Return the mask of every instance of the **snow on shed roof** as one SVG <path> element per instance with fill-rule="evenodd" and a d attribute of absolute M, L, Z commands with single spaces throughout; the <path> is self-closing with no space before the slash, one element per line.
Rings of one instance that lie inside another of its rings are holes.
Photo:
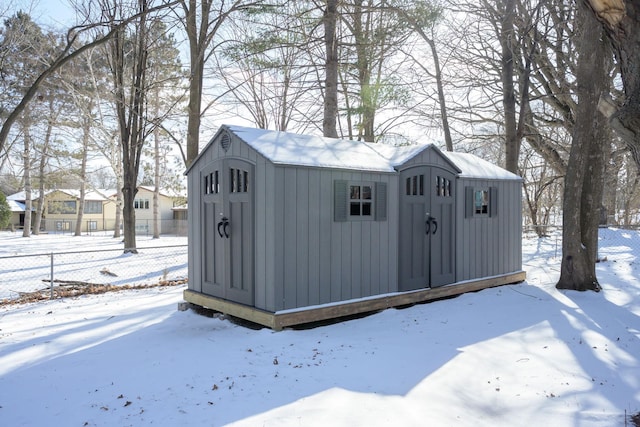
<path fill-rule="evenodd" d="M 431 144 L 424 144 L 405 146 L 396 146 L 308 135 L 238 126 L 224 126 L 254 149 L 275 164 L 279 164 L 387 172 L 395 172 L 397 168 L 429 147 L 437 148 Z M 521 180 L 520 177 L 500 167 L 469 153 L 445 152 L 439 151 L 461 170 L 460 177 L 511 180 Z"/>
<path fill-rule="evenodd" d="M 445 155 L 455 164 L 460 168 L 461 172 L 460 177 L 487 179 L 514 180 L 521 180 L 521 177 L 470 153 L 454 152 L 444 152 Z"/>
<path fill-rule="evenodd" d="M 237 126 L 228 126 L 229 130 L 236 135 L 269 160 L 276 164 L 283 164 L 316 167 L 323 167 L 388 172 L 395 172 L 392 163 L 373 148 L 373 144 L 356 141 L 323 137 L 311 135 L 304 135 L 278 131 L 249 128 Z"/>

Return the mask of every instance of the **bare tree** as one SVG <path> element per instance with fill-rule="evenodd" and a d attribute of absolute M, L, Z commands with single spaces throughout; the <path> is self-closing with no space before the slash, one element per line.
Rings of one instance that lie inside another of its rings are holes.
<path fill-rule="evenodd" d="M 4 152 L 5 145 L 13 125 L 31 100 L 37 95 L 38 89 L 42 83 L 48 79 L 53 73 L 67 63 L 73 60 L 87 50 L 104 43 L 111 38 L 121 29 L 140 16 L 138 13 L 115 21 L 93 23 L 75 26 L 68 30 L 64 46 L 59 52 L 51 54 L 50 60 L 46 62 L 47 66 L 27 88 L 19 103 L 11 109 L 0 129 L 0 157 L 6 155 Z M 108 27 L 110 30 L 103 34 L 97 36 L 89 42 L 82 44 L 82 37 L 91 30 Z M 155 7 L 148 8 L 144 13 L 149 13 L 171 7 L 178 2 L 174 2 L 167 2 Z"/>
<path fill-rule="evenodd" d="M 598 0 L 582 0 L 589 6 L 603 25 L 606 32 L 613 45 L 617 61 L 620 67 L 625 96 L 620 106 L 610 102 L 602 102 L 601 109 L 608 117 L 610 123 L 626 143 L 636 163 L 640 168 L 640 9 L 640 0 L 616 0 L 612 1 Z"/>
<path fill-rule="evenodd" d="M 570 156 L 565 177 L 565 188 L 563 200 L 563 234 L 561 274 L 556 287 L 560 289 L 585 290 L 600 290 L 595 270 L 597 255 L 599 211 L 601 205 L 606 144 L 604 138 L 605 119 L 597 110 L 599 95 L 608 88 L 608 57 L 610 53 L 602 39 L 603 31 L 598 25 L 594 15 L 590 13 L 584 3 L 577 2 L 578 9 L 575 24 L 577 34 L 578 62 L 576 72 L 578 104 Z"/>
<path fill-rule="evenodd" d="M 327 137 L 338 138 L 337 126 L 338 104 L 338 69 L 339 65 L 338 50 L 338 43 L 336 31 L 339 14 L 338 0 L 326 0 L 323 17 L 324 39 L 326 59 L 325 60 L 325 77 L 323 107 L 323 135 Z"/>
<path fill-rule="evenodd" d="M 187 134 L 187 167 L 197 157 L 199 150 L 199 137 L 202 108 L 204 66 L 211 53 L 211 45 L 226 19 L 233 13 L 255 7 L 263 3 L 262 1 L 233 0 L 228 6 L 225 1 L 207 0 L 198 1 L 194 0 L 179 0 L 184 15 L 182 20 L 189 44 L 190 72 L 188 113 Z"/>

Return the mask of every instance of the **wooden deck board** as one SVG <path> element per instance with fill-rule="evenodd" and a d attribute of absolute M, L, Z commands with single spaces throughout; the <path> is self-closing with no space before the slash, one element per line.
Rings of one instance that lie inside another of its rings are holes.
<path fill-rule="evenodd" d="M 414 291 L 381 295 L 353 301 L 347 301 L 326 305 L 309 307 L 273 313 L 189 290 L 185 290 L 183 296 L 186 301 L 193 304 L 262 325 L 275 330 L 280 330 L 286 327 L 305 324 L 364 313 L 377 311 L 393 307 L 408 305 L 455 296 L 469 292 L 473 292 L 488 288 L 521 282 L 525 280 L 526 274 L 523 270 L 513 273 L 487 278 L 462 282 L 436 288 L 430 288 Z"/>

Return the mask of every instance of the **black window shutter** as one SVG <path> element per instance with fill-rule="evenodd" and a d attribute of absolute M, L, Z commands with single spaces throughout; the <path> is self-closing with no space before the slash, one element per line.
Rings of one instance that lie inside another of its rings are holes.
<path fill-rule="evenodd" d="M 387 183 L 383 182 L 375 182 L 375 221 L 387 221 Z"/>
<path fill-rule="evenodd" d="M 339 222 L 343 222 L 347 221 L 347 181 L 341 180 L 335 180 L 334 183 L 334 221 Z"/>
<path fill-rule="evenodd" d="M 492 217 L 497 217 L 498 215 L 498 188 L 496 187 L 490 187 L 489 200 L 490 205 L 489 208 L 489 216 Z"/>
<path fill-rule="evenodd" d="M 465 187 L 465 218 L 472 218 L 474 215 L 474 189 L 475 188 L 467 186 L 469 187 Z"/>

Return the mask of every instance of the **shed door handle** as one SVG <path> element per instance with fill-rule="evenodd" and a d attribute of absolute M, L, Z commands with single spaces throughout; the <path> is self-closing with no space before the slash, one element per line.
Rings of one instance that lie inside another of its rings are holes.
<path fill-rule="evenodd" d="M 224 237 L 229 238 L 229 232 L 227 227 L 229 226 L 229 221 L 227 217 L 223 217 L 221 221 L 217 224 L 217 231 L 220 237 Z M 223 232 L 224 230 L 224 234 L 223 236 Z"/>
<path fill-rule="evenodd" d="M 426 235 L 428 235 L 430 234 L 431 218 L 428 218 L 426 222 Z"/>
<path fill-rule="evenodd" d="M 217 229 L 218 233 L 221 238 L 223 237 L 223 234 L 221 230 L 222 225 L 223 227 L 224 221 L 220 221 L 217 225 Z"/>
<path fill-rule="evenodd" d="M 223 228 L 226 239 L 230 237 L 230 234 L 228 228 L 230 225 L 230 223 L 228 219 L 224 218 L 226 221 L 224 222 L 224 226 Z"/>
<path fill-rule="evenodd" d="M 438 224 L 436 219 L 434 218 L 430 218 L 431 222 L 433 222 L 434 226 L 433 234 L 435 235 L 437 231 L 438 227 Z"/>

